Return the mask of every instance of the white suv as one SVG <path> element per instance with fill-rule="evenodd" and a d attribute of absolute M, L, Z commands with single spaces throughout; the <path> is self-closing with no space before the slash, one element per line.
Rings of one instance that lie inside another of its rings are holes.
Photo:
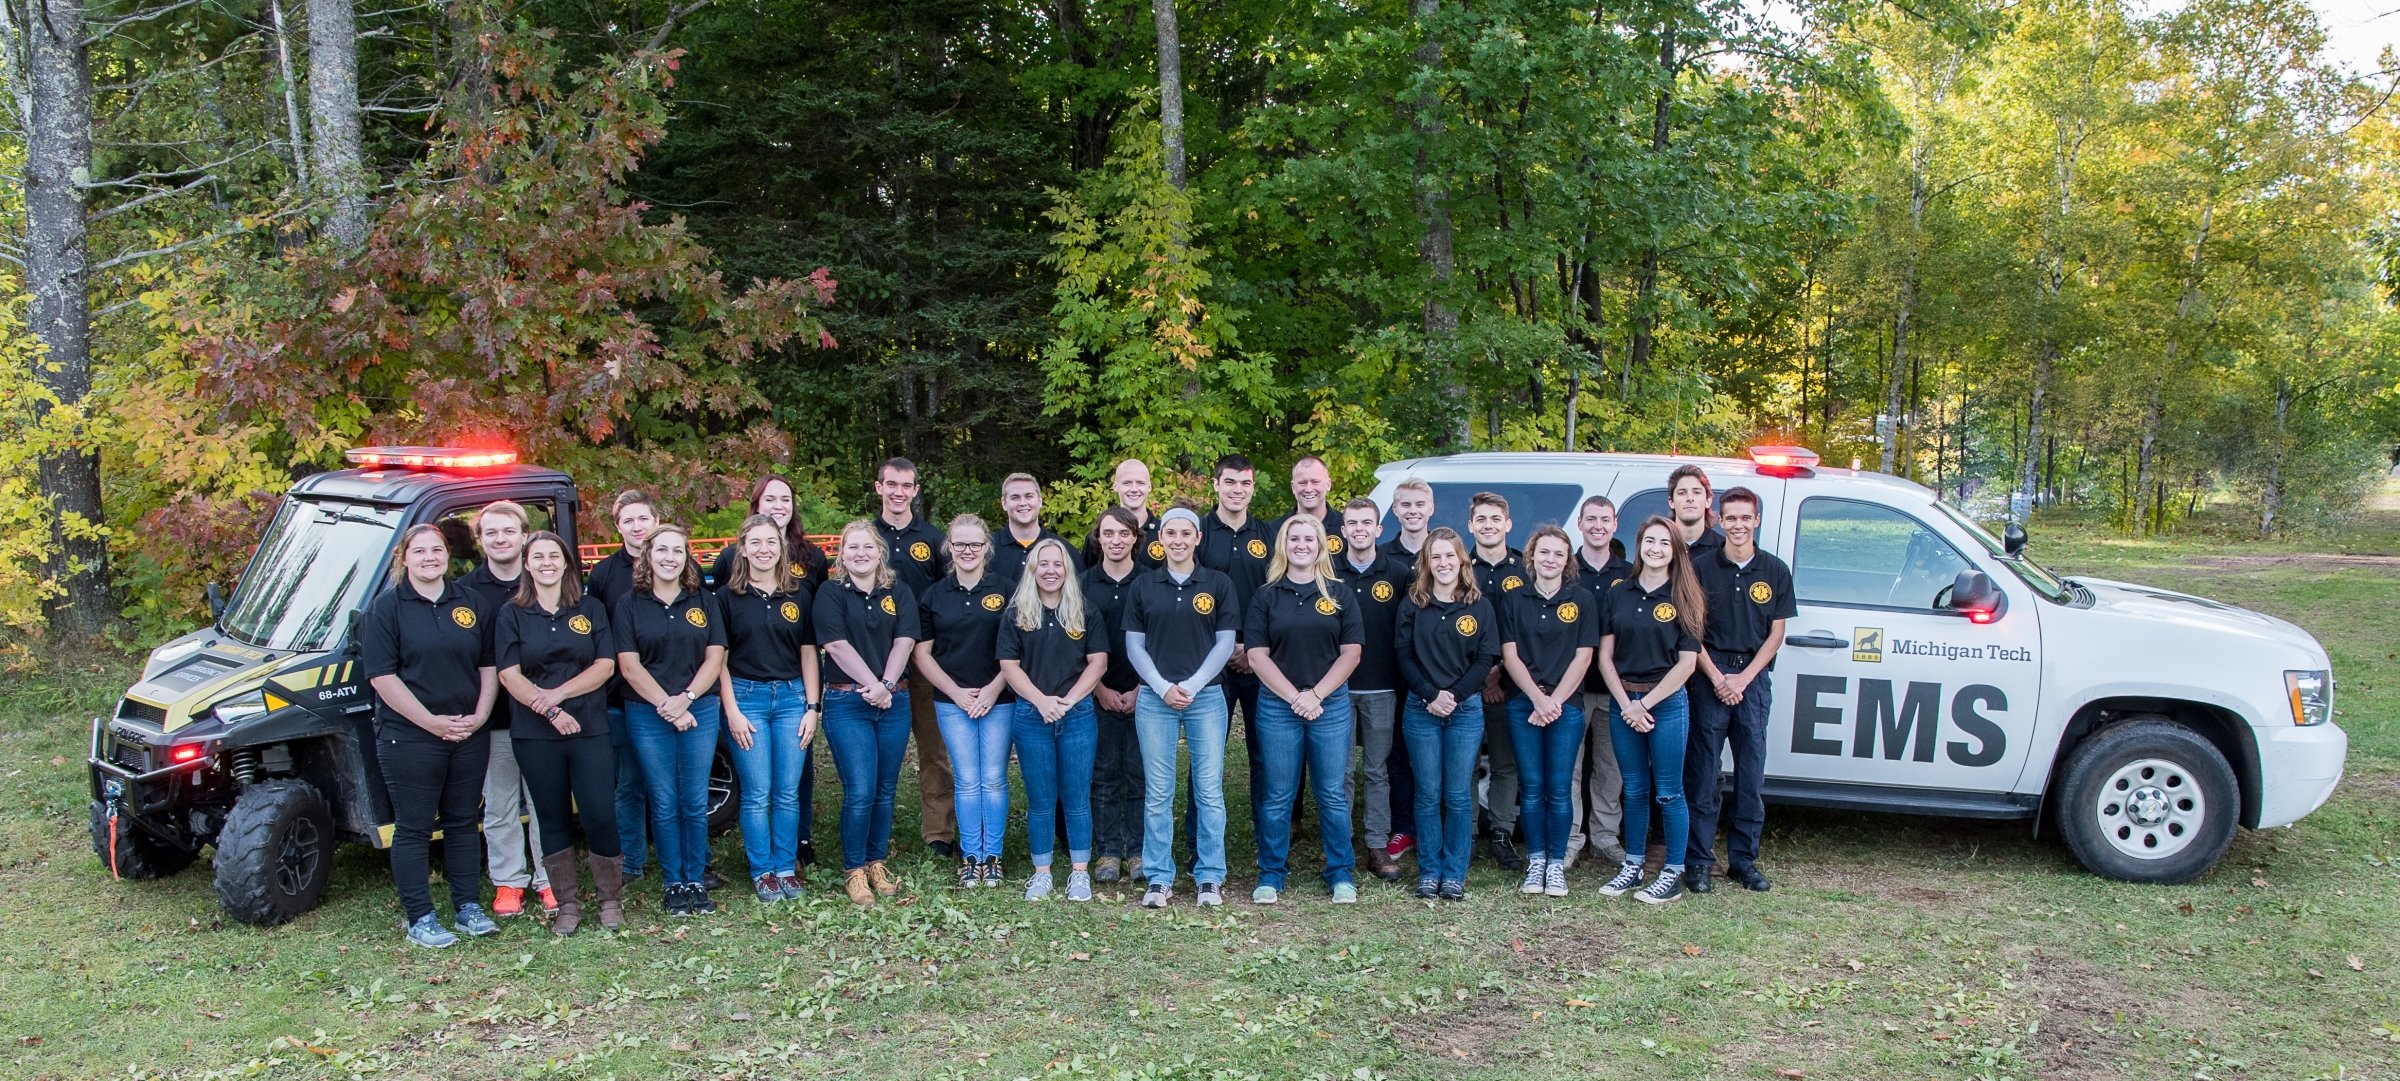
<path fill-rule="evenodd" d="M 1624 454 L 1481 452 L 1385 464 L 1372 497 L 1388 511 L 1396 484 L 1414 476 L 1434 487 L 1437 524 L 1464 530 L 1471 494 L 1491 490 L 1510 501 L 1516 546 L 1539 523 L 1572 525 L 1583 498 L 1605 494 L 1619 507 L 1619 538 L 1628 542 L 1647 516 L 1666 513 L 1668 474 L 1680 465 L 1701 465 L 1718 493 L 1745 486 L 1763 499 L 1758 544 L 1792 565 L 1798 608 L 1775 666 L 1766 769 L 1766 798 L 1789 804 L 1968 817 L 2039 820 L 2050 810 L 2077 858 L 2095 874 L 2122 880 L 2175 884 L 2203 875 L 2226 852 L 2235 826 L 2280 827 L 2311 813 L 2329 797 L 2342 773 L 2348 737 L 2331 719 L 2333 683 L 2327 653 L 2306 631 L 2279 619 L 2186 594 L 2119 582 L 2056 576 L 2023 556 L 2024 533 L 2012 523 L 2000 540 L 1923 486 L 1887 475 L 1821 466 L 1804 448 L 1756 447 L 1748 460 Z"/>

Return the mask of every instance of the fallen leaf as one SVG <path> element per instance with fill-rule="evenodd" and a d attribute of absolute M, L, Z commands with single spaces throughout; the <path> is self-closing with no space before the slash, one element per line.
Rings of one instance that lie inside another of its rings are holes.
<path fill-rule="evenodd" d="M 2186 901 L 2177 904 L 2177 910 L 2180 914 L 2188 916 L 2194 914 L 2195 908 L 2190 902 Z"/>
<path fill-rule="evenodd" d="M 2254 888 L 2263 889 L 2268 888 L 2270 884 L 2265 877 L 2255 876 L 2250 879 L 2250 883 Z"/>
<path fill-rule="evenodd" d="M 1078 951 L 1069 954 L 1070 961 L 1087 962 L 1091 959 L 1091 953 Z"/>
<path fill-rule="evenodd" d="M 1777 1071 L 1777 1077 L 1791 1081 L 1800 1081 L 1806 1076 L 1802 1070 L 1794 1068 L 1784 1068 Z"/>
<path fill-rule="evenodd" d="M 1681 951 L 1685 956 L 1696 958 L 1702 956 L 1705 952 L 1703 948 L 1695 944 L 1686 944 L 1681 947 Z"/>
<path fill-rule="evenodd" d="M 43 1037 L 39 1036 L 28 1035 L 18 1037 L 16 1042 L 21 1046 L 28 1047 L 35 1047 L 41 1045 L 43 1041 Z"/>
<path fill-rule="evenodd" d="M 2325 978 L 2323 973 L 2318 969 L 2314 968 L 2310 968 L 2305 971 L 2310 978 L 2321 979 Z"/>
<path fill-rule="evenodd" d="M 2363 972 L 2365 967 L 2362 959 L 2356 955 L 2347 955 L 2346 962 L 2349 968 L 2355 971 Z"/>
<path fill-rule="evenodd" d="M 1854 972 L 1862 972 L 1866 966 L 1863 961 L 1856 959 L 1852 959 L 1847 962 L 1847 967 Z"/>
<path fill-rule="evenodd" d="M 1587 1009 L 1594 1008 L 1595 1004 L 1589 1001 L 1578 998 L 1574 998 L 1565 1001 L 1564 1005 L 1569 1008 L 1580 1009 Z"/>

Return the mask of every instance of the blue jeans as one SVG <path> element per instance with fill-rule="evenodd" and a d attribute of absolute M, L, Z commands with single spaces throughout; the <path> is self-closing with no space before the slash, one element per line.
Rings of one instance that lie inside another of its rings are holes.
<path fill-rule="evenodd" d="M 1655 724 L 1649 733 L 1637 732 L 1627 725 L 1612 696 L 1610 711 L 1610 736 L 1623 777 L 1625 789 L 1623 839 L 1629 861 L 1639 861 L 1648 841 L 1652 803 L 1655 799 L 1662 813 L 1666 868 L 1682 870 L 1691 825 L 1683 788 L 1689 724 L 1688 698 L 1680 688 L 1650 712 Z"/>
<path fill-rule="evenodd" d="M 840 820 L 844 872 L 888 858 L 893 822 L 897 780 L 907 748 L 911 721 L 909 697 L 905 690 L 895 690 L 889 707 L 879 710 L 867 704 L 857 691 L 831 689 L 825 693 L 824 727 L 843 789 Z"/>
<path fill-rule="evenodd" d="M 1353 722 L 1352 700 L 1346 689 L 1323 701 L 1323 711 L 1316 720 L 1301 720 L 1287 703 L 1271 692 L 1260 694 L 1255 722 L 1264 768 L 1265 789 L 1260 811 L 1263 827 L 1256 837 L 1261 885 L 1283 889 L 1287 878 L 1293 819 L 1305 764 L 1318 812 L 1326 864 L 1323 877 L 1328 887 L 1353 880 L 1355 860 L 1351 837 L 1351 818 L 1347 781 Z"/>
<path fill-rule="evenodd" d="M 1008 818 L 1007 768 L 1016 702 L 999 703 L 979 718 L 970 717 L 965 708 L 937 698 L 934 707 L 939 732 L 950 762 L 955 794 L 954 809 L 959 835 L 960 856 L 975 860 L 1000 857 Z"/>
<path fill-rule="evenodd" d="M 796 871 L 798 843 L 808 832 L 808 794 L 813 785 L 813 755 L 800 745 L 800 728 L 806 709 L 805 685 L 801 680 L 751 681 L 736 677 L 731 679 L 735 705 L 756 730 L 749 750 L 742 750 L 729 736 L 724 740 L 740 785 L 739 819 L 752 879 L 771 872 L 790 873 Z"/>
<path fill-rule="evenodd" d="M 1404 703 L 1401 725 L 1417 784 L 1415 800 L 1416 846 L 1420 875 L 1463 884 L 1466 877 L 1475 826 L 1474 774 L 1485 727 L 1483 705 L 1479 694 L 1469 696 L 1446 718 L 1432 716 L 1423 701 L 1411 693 Z"/>
<path fill-rule="evenodd" d="M 1520 820 L 1529 857 L 1562 862 L 1573 825 L 1574 766 L 1588 725 L 1577 692 L 1562 704 L 1562 715 L 1543 727 L 1531 724 L 1532 700 L 1521 693 L 1508 699 L 1507 713 L 1520 781 Z"/>
<path fill-rule="evenodd" d="M 1013 715 L 1013 738 L 1026 790 L 1029 845 L 1032 863 L 1039 869 L 1051 866 L 1057 831 L 1055 815 L 1063 803 L 1070 864 L 1088 863 L 1093 847 L 1092 787 L 1098 739 L 1097 709 L 1089 695 L 1074 705 L 1054 724 L 1043 721 L 1037 708 L 1023 699 L 1004 707 Z M 1005 747 L 997 758 L 1003 771 L 1007 757 Z"/>
<path fill-rule="evenodd" d="M 1712 686 L 1693 693 L 1690 701 L 1691 725 L 1685 772 L 1685 789 L 1691 809 L 1688 863 L 1705 868 L 1715 863 L 1714 842 L 1720 814 L 1721 756 L 1729 741 L 1733 752 L 1734 787 L 1727 845 L 1727 866 L 1738 869 L 1754 866 L 1758 855 L 1764 820 L 1763 777 L 1768 719 L 1772 704 L 1770 673 L 1764 673 L 1746 689 L 1741 703 L 1728 706 L 1717 699 Z"/>
<path fill-rule="evenodd" d="M 1226 875 L 1225 835 L 1226 807 L 1223 790 L 1223 770 L 1228 718 L 1225 690 L 1220 685 L 1203 689 L 1189 706 L 1178 712 L 1145 685 L 1138 693 L 1134 719 L 1142 748 L 1144 772 L 1144 832 L 1142 858 L 1145 877 L 1150 884 L 1171 886 L 1179 874 L 1173 859 L 1174 811 L 1179 741 L 1190 743 L 1192 754 L 1191 774 L 1196 802 L 1194 879 L 1200 883 L 1222 883 Z"/>
<path fill-rule="evenodd" d="M 656 708 L 637 700 L 625 702 L 630 739 L 650 793 L 650 821 L 663 883 L 698 885 L 704 878 L 708 844 L 708 782 L 721 727 L 721 703 L 713 693 L 690 703 L 689 712 L 696 724 L 682 732 L 661 718 Z"/>
<path fill-rule="evenodd" d="M 640 762 L 633 749 L 626 712 L 622 703 L 612 703 L 608 708 L 609 737 L 614 753 L 615 785 L 614 800 L 623 861 L 622 872 L 628 878 L 640 875 L 646 866 L 650 847 L 648 790 L 642 776 Z"/>

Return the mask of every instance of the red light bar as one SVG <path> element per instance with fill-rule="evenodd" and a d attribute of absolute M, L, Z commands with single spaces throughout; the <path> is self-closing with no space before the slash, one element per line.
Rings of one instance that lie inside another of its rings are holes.
<path fill-rule="evenodd" d="M 170 752 L 170 758 L 173 763 L 179 764 L 191 762 L 199 758 L 202 752 L 202 747 L 198 744 L 184 744 L 172 748 Z"/>
<path fill-rule="evenodd" d="M 1762 471 L 1772 476 L 1787 476 L 1806 475 L 1818 465 L 1820 458 L 1817 453 L 1804 447 L 1783 445 L 1761 445 L 1748 448 L 1749 457 Z"/>
<path fill-rule="evenodd" d="M 372 468 L 469 470 L 494 468 L 516 464 L 519 456 L 514 451 L 415 446 L 356 447 L 345 452 L 345 460 L 352 464 Z"/>

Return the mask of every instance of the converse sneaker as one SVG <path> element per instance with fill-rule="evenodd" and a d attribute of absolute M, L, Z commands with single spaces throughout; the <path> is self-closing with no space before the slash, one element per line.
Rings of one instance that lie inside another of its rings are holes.
<path fill-rule="evenodd" d="M 1681 884 L 1682 872 L 1678 869 L 1669 868 L 1664 870 L 1650 885 L 1636 894 L 1637 900 L 1651 904 L 1664 904 L 1679 900 L 1684 892 Z"/>
<path fill-rule="evenodd" d="M 1220 883 L 1201 883 L 1198 888 L 1197 905 L 1204 907 L 1215 907 L 1223 904 Z"/>
<path fill-rule="evenodd" d="M 1642 867 L 1637 863 L 1624 863 L 1616 876 L 1600 887 L 1599 892 L 1605 896 L 1613 897 L 1622 896 L 1641 887 L 1643 880 Z"/>
<path fill-rule="evenodd" d="M 1092 877 L 1088 871 L 1071 871 L 1068 882 L 1066 896 L 1070 902 L 1088 902 L 1093 898 Z"/>
<path fill-rule="evenodd" d="M 1004 873 L 1000 858 L 996 856 L 987 856 L 982 860 L 979 873 L 982 885 L 986 888 L 1000 888 L 1004 883 Z"/>
<path fill-rule="evenodd" d="M 1416 885 L 1414 891 L 1415 896 L 1422 899 L 1434 899 L 1438 897 L 1440 886 L 1440 879 L 1433 875 L 1421 876 Z"/>
<path fill-rule="evenodd" d="M 1023 899 L 1030 901 L 1042 901 L 1049 897 L 1053 888 L 1053 877 L 1047 868 L 1037 868 L 1029 879 Z"/>
<path fill-rule="evenodd" d="M 1519 893 L 1527 895 L 1539 895 L 1543 890 L 1548 872 L 1549 862 L 1544 857 L 1532 857 L 1527 862 L 1527 870 L 1524 878 L 1519 887 Z"/>
<path fill-rule="evenodd" d="M 1565 861 L 1553 861 L 1547 866 L 1542 892 L 1550 897 L 1568 897 L 1568 888 L 1566 878 L 1567 865 Z"/>
<path fill-rule="evenodd" d="M 957 887 L 961 889 L 973 889 L 982 885 L 979 865 L 972 859 L 962 859 L 957 868 Z"/>
<path fill-rule="evenodd" d="M 1171 888 L 1165 883 L 1151 883 L 1147 887 L 1140 902 L 1142 907 L 1152 909 L 1162 909 L 1167 907 L 1171 896 Z"/>
<path fill-rule="evenodd" d="M 435 914 L 429 913 L 404 926 L 408 940 L 417 945 L 432 948 L 448 948 L 459 940 L 454 933 L 441 926 Z"/>

